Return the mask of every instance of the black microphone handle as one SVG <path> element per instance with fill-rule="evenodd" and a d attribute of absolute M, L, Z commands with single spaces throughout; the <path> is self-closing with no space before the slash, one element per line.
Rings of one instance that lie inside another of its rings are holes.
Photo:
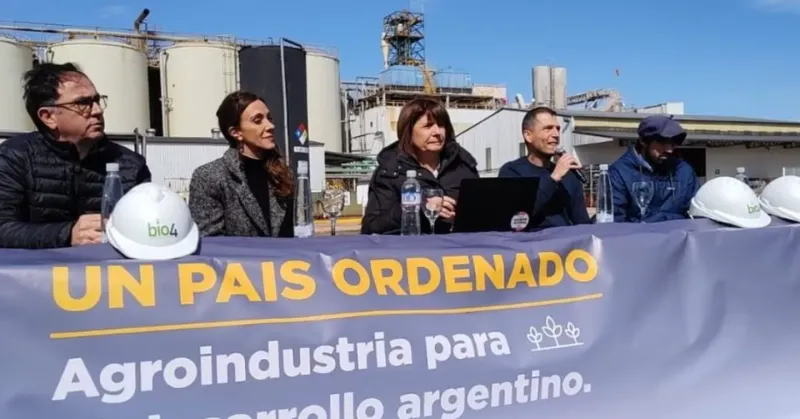
<path fill-rule="evenodd" d="M 573 172 L 583 184 L 587 184 L 588 183 L 586 178 L 585 175 L 581 169 L 571 169 Z"/>
<path fill-rule="evenodd" d="M 578 178 L 583 184 L 588 184 L 586 177 L 582 170 L 578 169 L 571 169 L 571 170 Z M 565 152 L 566 151 L 560 149 L 556 151 L 556 155 L 557 157 L 561 157 Z"/>

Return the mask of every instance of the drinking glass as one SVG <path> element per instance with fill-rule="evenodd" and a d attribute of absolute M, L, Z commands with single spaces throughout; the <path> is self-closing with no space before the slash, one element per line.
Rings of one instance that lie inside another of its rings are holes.
<path fill-rule="evenodd" d="M 336 236 L 336 223 L 337 219 L 343 212 L 345 201 L 345 191 L 334 189 L 327 189 L 323 191 L 322 204 L 323 210 L 330 218 L 331 228 L 331 236 Z"/>
<path fill-rule="evenodd" d="M 423 211 L 427 219 L 428 219 L 431 230 L 431 234 L 435 234 L 435 222 L 439 215 L 441 210 L 443 199 L 443 189 L 434 188 L 423 189 L 423 200 L 424 204 Z"/>
<path fill-rule="evenodd" d="M 641 219 L 641 223 L 645 223 L 645 210 L 652 200 L 654 192 L 654 187 L 653 182 L 646 181 L 633 182 L 633 194 L 637 204 L 639 206 Z"/>

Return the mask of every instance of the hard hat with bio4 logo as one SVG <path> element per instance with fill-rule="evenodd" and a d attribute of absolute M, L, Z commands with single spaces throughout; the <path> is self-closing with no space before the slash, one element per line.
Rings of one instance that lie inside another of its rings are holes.
<path fill-rule="evenodd" d="M 708 218 L 726 224 L 742 228 L 760 228 L 769 225 L 771 220 L 768 214 L 762 210 L 757 196 L 750 187 L 738 179 L 731 177 L 717 177 L 706 182 L 691 200 L 689 214 L 692 218 L 699 217 Z"/>
<path fill-rule="evenodd" d="M 115 207 L 106 225 L 105 233 L 110 244 L 126 257 L 134 259 L 165 260 L 179 258 L 196 252 L 199 242 L 199 231 L 184 200 L 176 193 L 165 187 L 154 183 L 143 183 L 135 187 L 122 197 Z"/>
<path fill-rule="evenodd" d="M 762 207 L 768 214 L 790 221 L 800 223 L 800 176 L 785 175 L 775 179 L 764 188 L 759 198 L 759 201 Z"/>

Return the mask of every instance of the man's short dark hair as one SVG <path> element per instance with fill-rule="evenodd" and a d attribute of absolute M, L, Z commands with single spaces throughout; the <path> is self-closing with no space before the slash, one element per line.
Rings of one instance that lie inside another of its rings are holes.
<path fill-rule="evenodd" d="M 40 63 L 24 74 L 24 97 L 25 107 L 27 112 L 38 129 L 45 129 L 38 116 L 38 110 L 43 106 L 49 104 L 56 103 L 60 96 L 58 92 L 59 87 L 64 80 L 71 74 L 79 74 L 85 77 L 85 74 L 80 70 L 78 66 L 72 63 L 57 64 L 51 63 Z"/>
<path fill-rule="evenodd" d="M 532 129 L 535 122 L 536 118 L 539 114 L 546 113 L 556 117 L 557 112 L 551 108 L 547 106 L 540 105 L 536 105 L 526 112 L 523 118 L 522 123 L 522 131 L 528 130 Z"/>

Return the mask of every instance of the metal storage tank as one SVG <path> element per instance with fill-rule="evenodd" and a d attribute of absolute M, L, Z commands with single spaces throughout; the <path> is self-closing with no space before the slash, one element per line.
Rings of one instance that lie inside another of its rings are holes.
<path fill-rule="evenodd" d="M 550 67 L 546 66 L 535 66 L 532 71 L 532 78 L 534 101 L 536 103 L 546 104 L 552 106 L 551 99 L 552 101 L 551 78 Z"/>
<path fill-rule="evenodd" d="M 0 114 L 0 131 L 32 131 L 34 126 L 24 107 L 23 94 L 23 74 L 33 67 L 33 50 L 12 39 L 0 36 L 0 88 L 5 106 Z"/>
<path fill-rule="evenodd" d="M 108 96 L 108 105 L 104 113 L 105 121 L 105 132 L 115 134 L 131 134 L 136 128 L 143 134 L 150 126 L 148 76 L 148 58 L 144 52 L 124 43 L 111 41 L 90 39 L 75 39 L 51 45 L 47 52 L 47 60 L 54 63 L 62 63 L 71 62 L 77 64 L 84 73 L 91 79 L 99 93 Z"/>
<path fill-rule="evenodd" d="M 343 152 L 345 147 L 342 138 L 342 100 L 341 95 L 339 61 L 335 56 L 321 52 L 307 51 L 306 59 L 307 83 L 308 126 L 309 138 L 312 141 L 323 143 L 325 151 L 336 152 Z"/>
<path fill-rule="evenodd" d="M 551 85 L 553 100 L 553 107 L 556 109 L 565 109 L 567 100 L 567 70 L 563 67 L 555 67 L 551 69 Z"/>
<path fill-rule="evenodd" d="M 184 137 L 207 138 L 211 137 L 211 130 L 218 127 L 216 112 L 219 105 L 226 95 L 238 89 L 239 72 L 238 47 L 234 44 L 215 42 L 182 42 L 163 49 L 160 54 L 161 80 L 164 135 L 172 137 Z"/>
<path fill-rule="evenodd" d="M 275 137 L 279 148 L 290 161 L 292 169 L 296 169 L 298 161 L 309 161 L 308 108 L 306 51 L 302 48 L 284 44 L 283 65 L 282 65 L 280 45 L 251 46 L 242 48 L 239 54 L 241 81 L 241 88 L 263 97 L 272 115 L 275 126 Z"/>

